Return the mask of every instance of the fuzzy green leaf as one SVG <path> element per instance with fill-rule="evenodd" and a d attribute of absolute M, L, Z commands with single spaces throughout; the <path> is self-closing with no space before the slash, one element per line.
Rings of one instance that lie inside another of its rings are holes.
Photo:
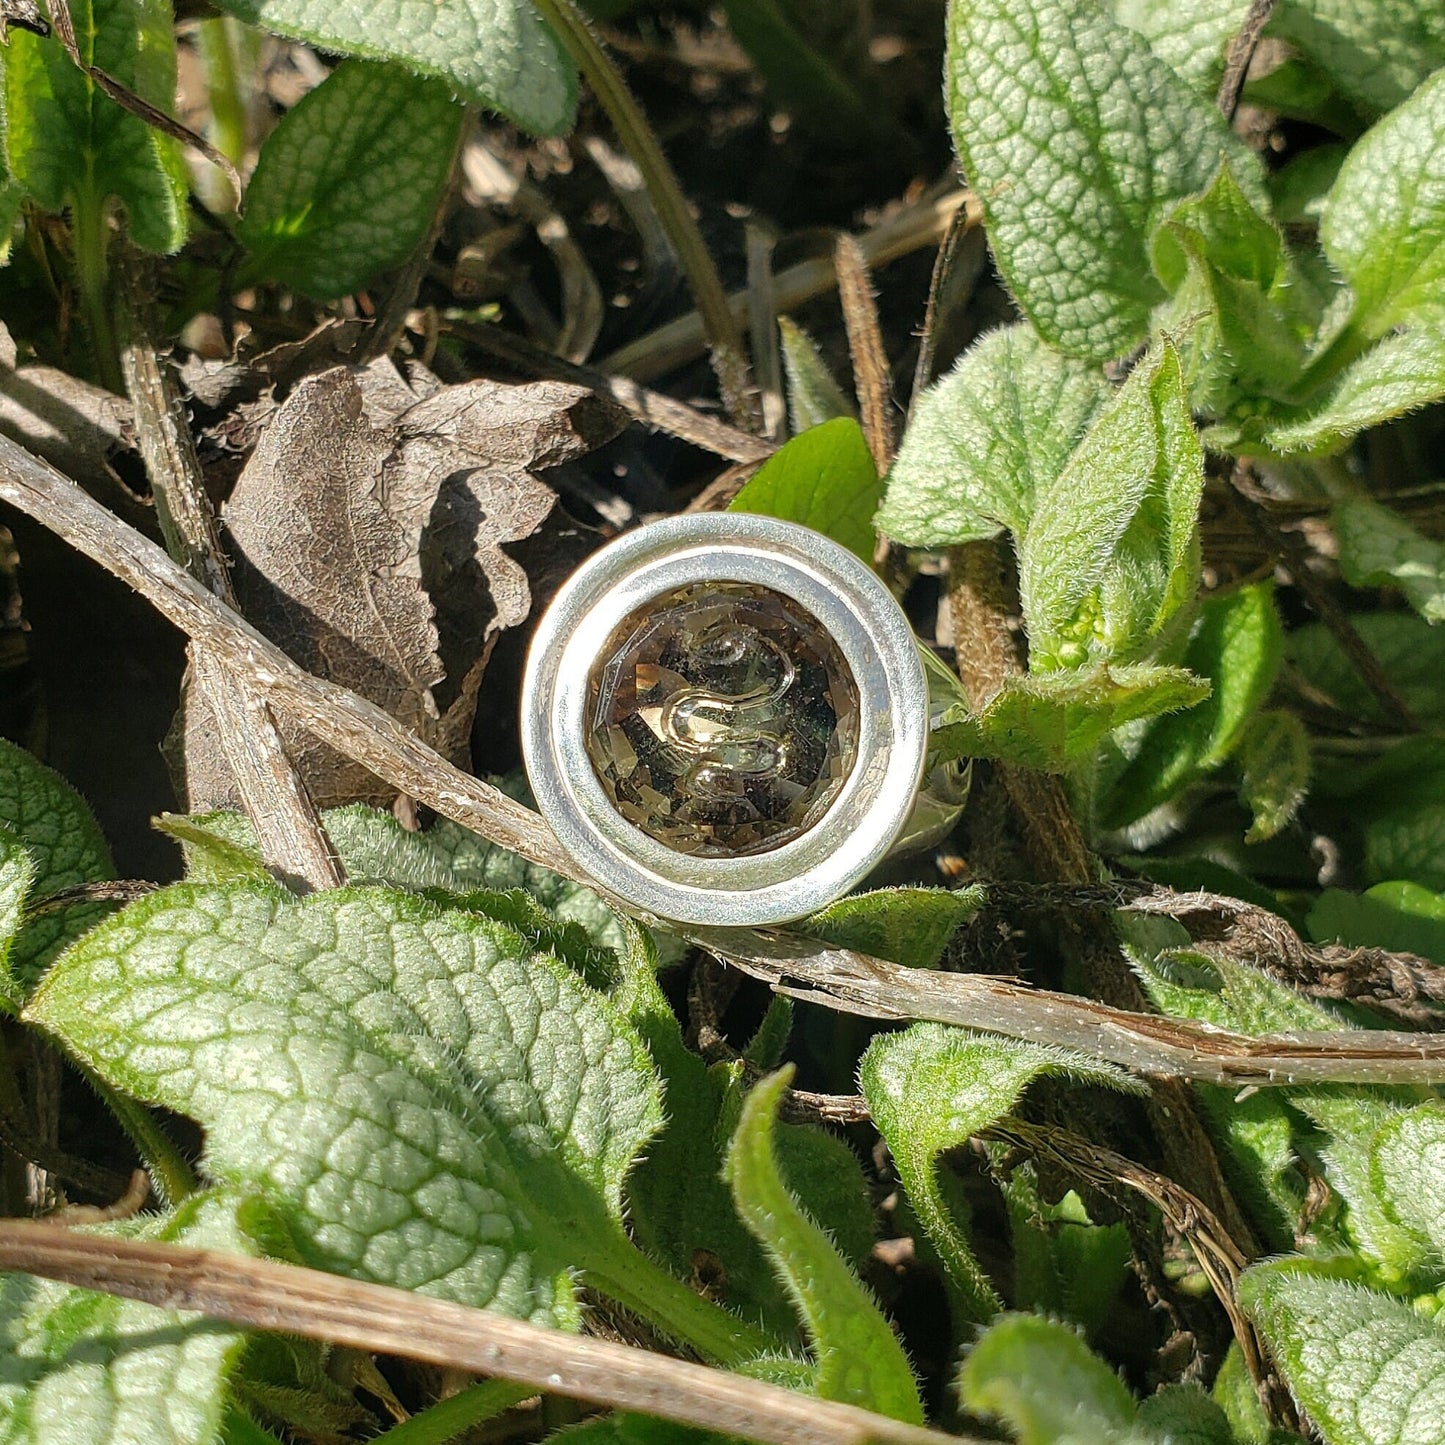
<path fill-rule="evenodd" d="M 1401 880 L 1379 883 L 1359 895 L 1332 888 L 1323 892 L 1310 911 L 1308 925 L 1311 938 L 1320 943 L 1336 942 L 1353 947 L 1372 947 L 1414 953 L 1445 966 L 1445 897 L 1413 882 Z"/>
<path fill-rule="evenodd" d="M 1347 582 L 1356 587 L 1393 586 L 1399 589 L 1425 620 L 1434 623 L 1445 619 L 1445 546 L 1424 536 L 1398 514 L 1366 497 L 1354 495 L 1335 505 L 1334 518 L 1341 570 Z M 1440 379 L 1445 387 L 1445 371 Z"/>
<path fill-rule="evenodd" d="M 732 501 L 728 510 L 765 514 L 806 525 L 832 538 L 871 565 L 876 540 L 872 520 L 882 494 L 882 486 L 860 426 L 849 417 L 841 417 L 803 431 L 771 456 Z"/>
<path fill-rule="evenodd" d="M 1186 80 L 1197 93 L 1212 102 L 1224 68 L 1227 49 L 1242 23 L 1249 4 L 1245 0 L 1150 0 L 1114 0 L 1108 7 L 1116 19 L 1146 37 L 1152 50 Z"/>
<path fill-rule="evenodd" d="M 402 263 L 424 237 L 449 174 L 464 114 L 445 83 L 412 75 L 398 66 L 354 61 L 342 65 L 289 111 L 262 147 L 236 234 L 250 254 L 241 281 L 274 280 L 322 301 L 359 290 L 379 272 Z"/>
<path fill-rule="evenodd" d="M 966 1309 L 985 1321 L 1000 1307 L 996 1293 L 976 1260 L 940 1189 L 936 1160 L 941 1152 L 959 1145 L 1010 1110 L 1030 1082 L 1041 1074 L 1064 1075 L 1086 1082 L 1133 1090 L 1138 1087 L 1121 1071 L 1069 1051 L 975 1034 L 966 1030 L 928 1023 L 875 1038 L 859 1064 L 859 1083 L 876 1125 L 888 1144 L 911 1204 L 943 1261 Z"/>
<path fill-rule="evenodd" d="M 1252 822 L 1244 837 L 1247 843 L 1262 842 L 1277 835 L 1294 819 L 1307 794 L 1312 768 L 1311 746 L 1308 733 L 1298 715 L 1283 709 L 1269 709 L 1257 715 L 1247 729 L 1239 747 L 1238 760 L 1241 775 L 1240 798 L 1251 812 Z"/>
<path fill-rule="evenodd" d="M 788 317 L 778 317 L 778 327 L 781 353 L 787 380 L 789 415 L 793 432 L 799 434 L 831 420 L 854 416 L 854 409 L 828 368 L 811 337 Z"/>
<path fill-rule="evenodd" d="M 1410 1235 L 1422 1258 L 1438 1265 L 1445 1263 L 1445 1105 L 1437 1101 L 1399 1112 L 1385 1122 L 1370 1142 L 1371 1175 L 1383 1210 L 1391 1222 Z"/>
<path fill-rule="evenodd" d="M 950 374 L 933 385 L 920 399 L 888 479 L 887 497 L 876 522 L 880 531 L 910 546 L 940 546 L 991 538 L 1005 528 L 1022 535 L 1032 517 L 1036 495 L 1053 483 L 1113 392 L 1098 368 L 1047 347 L 1030 326 L 1020 324 L 997 329 L 968 350 Z"/>
<path fill-rule="evenodd" d="M 497 111 L 536 134 L 560 134 L 571 126 L 576 100 L 576 74 L 556 38 L 527 0 L 394 0 L 382 4 L 348 5 L 336 0 L 223 0 L 222 9 L 288 38 L 303 40 L 342 54 L 397 61 L 420 73 L 443 78 L 464 97 Z"/>
<path fill-rule="evenodd" d="M 1325 251 L 1355 292 L 1357 325 L 1370 336 L 1380 337 L 1424 305 L 1438 306 L 1445 275 L 1445 180 L 1437 161 L 1445 142 L 1445 69 L 1432 76 L 1405 102 L 1374 126 L 1348 153 L 1327 201 L 1319 233 Z"/>
<path fill-rule="evenodd" d="M 1058 773 L 1091 754 L 1108 734 L 1124 724 L 1197 704 L 1208 695 L 1208 684 L 1182 669 L 1142 665 L 1126 665 L 1012 678 L 976 715 L 953 708 L 942 714 L 931 741 L 944 755 L 988 757 Z"/>
<path fill-rule="evenodd" d="M 176 143 L 126 111 L 73 63 L 57 39 L 16 30 L 4 49 L 4 154 L 11 176 L 42 206 L 53 211 L 70 208 L 80 225 L 99 225 L 107 202 L 115 198 L 125 209 L 128 235 L 139 247 L 162 254 L 175 251 L 185 239 L 188 183 L 184 160 Z M 69 7 L 82 57 L 167 113 L 174 103 L 176 60 L 172 10 L 166 0 L 72 0 Z"/>
<path fill-rule="evenodd" d="M 691 1273 L 717 1262 L 725 1272 L 725 1301 L 743 1316 L 760 1319 L 779 1341 L 791 1341 L 797 1334 L 797 1317 L 780 1288 L 761 1246 L 744 1227 L 722 1176 L 729 1141 L 741 1108 L 745 1071 L 736 1061 L 709 1065 L 684 1045 L 678 1021 L 657 983 L 650 951 L 637 924 L 628 924 L 631 944 L 623 953 L 623 979 L 615 998 L 644 1040 L 663 1079 L 668 1106 L 667 1124 L 629 1180 L 629 1223 L 639 1243 L 679 1273 Z M 789 1184 L 809 1211 L 828 1221 L 835 1241 L 853 1265 L 861 1266 L 872 1244 L 872 1213 L 861 1169 L 845 1143 L 812 1126 L 778 1124 L 774 1138 Z"/>
<path fill-rule="evenodd" d="M 1300 48 L 1354 100 L 1376 114 L 1387 111 L 1403 102 L 1431 71 L 1445 65 L 1445 15 L 1438 6 L 1406 0 L 1281 0 L 1271 21 L 1270 31 Z"/>
<path fill-rule="evenodd" d="M 1445 1440 L 1445 1330 L 1398 1300 L 1347 1281 L 1312 1272 L 1298 1262 L 1284 1261 L 1256 1265 L 1240 1281 L 1240 1301 L 1260 1329 L 1291 1390 L 1331 1445 L 1441 1445 Z"/>
<path fill-rule="evenodd" d="M 1148 239 L 1170 203 L 1205 189 L 1224 155 L 1241 153 L 1214 106 L 1195 94 L 1140 35 L 1093 7 L 1052 0 L 955 0 L 950 4 L 946 90 L 957 150 L 974 191 L 982 198 L 997 263 L 1023 311 L 1044 339 L 1073 354 L 1102 360 L 1126 353 L 1148 333 L 1150 313 L 1166 293 L 1149 267 Z"/>
<path fill-rule="evenodd" d="M 1021 600 L 1029 638 L 1031 671 L 1077 666 L 1091 658 L 1129 660 L 1155 639 L 1181 606 L 1193 600 L 1198 567 L 1197 514 L 1203 485 L 1202 454 L 1174 349 L 1167 342 L 1137 366 L 1121 390 L 1102 411 L 1057 478 L 1040 493 L 1034 514 L 1018 545 Z"/>
<path fill-rule="evenodd" d="M 906 888 L 884 889 L 845 897 L 793 925 L 795 929 L 839 947 L 850 949 L 912 967 L 933 968 L 955 931 L 978 911 L 985 901 L 984 889 L 976 885 L 954 890 L 939 888 Z"/>
<path fill-rule="evenodd" d="M 33 882 L 34 863 L 22 840 L 10 829 L 0 823 L 0 1009 L 18 1010 L 24 1000 L 24 989 L 10 968 L 10 955 L 23 921 L 23 910 Z"/>
<path fill-rule="evenodd" d="M 115 877 L 107 844 L 83 800 L 61 777 L 20 747 L 0 738 L 0 822 L 23 842 L 33 864 L 32 898 L 41 899 L 77 885 Z M 48 912 L 22 928 L 0 970 L 0 998 L 18 1007 L 42 968 L 66 943 L 83 933 L 107 912 L 107 904 L 83 903 Z"/>
<path fill-rule="evenodd" d="M 1258 584 L 1205 600 L 1183 659 L 1184 666 L 1210 682 L 1210 697 L 1190 710 L 1158 719 L 1149 726 L 1133 759 L 1113 784 L 1101 821 L 1109 828 L 1123 827 L 1176 795 L 1192 780 L 1223 763 L 1233 752 L 1273 684 L 1283 649 L 1283 629 L 1275 611 L 1271 584 Z"/>
<path fill-rule="evenodd" d="M 554 1324 L 577 1324 L 574 1269 L 615 1263 L 620 1245 L 623 1174 L 662 1121 L 657 1083 L 640 1041 L 606 1001 L 508 927 L 398 893 L 352 887 L 299 900 L 268 887 L 178 885 L 133 905 L 96 928 L 48 974 L 26 1013 L 106 1079 L 144 1100 L 188 1113 L 206 1126 L 208 1174 L 267 1196 L 291 1230 L 306 1263 Z"/>
<path fill-rule="evenodd" d="M 603 948 L 620 949 L 624 941 L 620 919 L 595 893 L 441 818 L 420 834 L 403 828 L 390 813 L 358 804 L 324 811 L 323 822 L 350 879 L 416 890 L 445 890 L 453 893 L 498 892 L 523 889 L 565 923 L 575 923 Z M 183 844 L 189 879 L 200 882 L 223 882 L 266 877 L 250 822 L 241 814 L 219 812 L 188 818 L 164 817 L 159 826 Z M 676 958 L 681 946 L 666 937 L 666 958 Z"/>
<path fill-rule="evenodd" d="M 1344 443 L 1361 431 L 1423 407 L 1445 396 L 1445 308 L 1420 308 L 1403 328 L 1383 339 L 1346 367 L 1322 404 L 1303 415 L 1284 421 L 1264 432 L 1264 439 L 1273 450 L 1286 454 L 1338 451 Z"/>
<path fill-rule="evenodd" d="M 962 1402 L 971 1410 L 1003 1419 L 1023 1445 L 1135 1445 L 1136 1402 L 1114 1371 L 1092 1352 L 1071 1327 L 1033 1315 L 1007 1314 L 984 1333 L 966 1357 L 958 1380 Z"/>
<path fill-rule="evenodd" d="M 824 1232 L 799 1204 L 780 1174 L 774 1139 L 777 1108 L 794 1072 L 790 1066 L 758 1082 L 745 1100 L 724 1168 L 740 1215 L 766 1250 L 805 1323 L 817 1360 L 816 1388 L 822 1398 L 849 1403 L 909 1422 L 922 1423 L 923 1413 L 916 1382 L 901 1345 L 873 1299 Z"/>
<path fill-rule="evenodd" d="M 19 1274 L 0 1275 L 0 1345 L 6 1365 L 0 1373 L 0 1441 L 5 1445 L 210 1445 L 220 1437 L 228 1378 L 245 1342 L 245 1332 L 228 1324 Z M 256 1253 L 236 1222 L 237 1201 L 221 1193 L 193 1196 L 172 1214 L 101 1226 L 83 1231 L 103 1237 L 155 1240 L 234 1253 Z"/>

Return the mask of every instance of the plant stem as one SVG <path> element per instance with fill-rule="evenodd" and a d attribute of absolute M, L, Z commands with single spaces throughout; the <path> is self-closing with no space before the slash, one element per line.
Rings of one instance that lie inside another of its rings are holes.
<path fill-rule="evenodd" d="M 611 121 L 619 138 L 640 169 L 657 214 L 686 272 L 708 340 L 712 362 L 728 412 L 737 421 L 747 416 L 748 366 L 743 349 L 741 329 L 728 304 L 726 292 L 679 183 L 655 135 L 623 79 L 572 0 L 535 0 L 536 7 L 558 36 L 590 86 Z"/>
<path fill-rule="evenodd" d="M 108 254 L 109 230 L 103 203 L 95 198 L 93 188 L 87 187 L 75 196 L 71 208 L 71 227 L 76 275 L 95 350 L 97 371 L 102 384 L 117 394 L 123 390 L 118 346 L 109 306 L 108 284 L 109 276 Z"/>
<path fill-rule="evenodd" d="M 486 1380 L 475 1384 L 421 1411 L 374 1439 L 371 1445 L 442 1445 L 459 1437 L 476 1425 L 491 1419 L 520 1402 L 536 1395 L 536 1390 L 528 1386 L 504 1380 Z"/>

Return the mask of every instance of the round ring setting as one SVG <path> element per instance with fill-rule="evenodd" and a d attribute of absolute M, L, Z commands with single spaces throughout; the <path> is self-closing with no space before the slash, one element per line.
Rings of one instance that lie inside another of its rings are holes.
<path fill-rule="evenodd" d="M 605 891 L 664 920 L 697 925 L 754 926 L 799 919 L 846 893 L 887 855 L 913 812 L 928 753 L 929 690 L 913 633 L 894 599 L 870 568 L 837 543 L 799 525 L 755 514 L 714 513 L 676 516 L 631 531 L 594 555 L 567 581 L 543 618 L 533 642 L 522 697 L 522 748 L 536 803 L 568 853 Z"/>

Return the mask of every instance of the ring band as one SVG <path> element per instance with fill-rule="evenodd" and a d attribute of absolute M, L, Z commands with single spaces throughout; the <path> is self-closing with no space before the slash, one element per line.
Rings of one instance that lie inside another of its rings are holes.
<path fill-rule="evenodd" d="M 935 769 L 922 796 L 931 718 L 962 695 L 940 663 L 926 669 L 910 626 L 892 595 L 868 566 L 829 538 L 792 523 L 750 513 L 699 513 L 671 517 L 631 531 L 590 557 L 567 581 L 542 619 L 532 644 L 522 696 L 522 749 L 536 804 L 572 858 L 607 892 L 666 921 L 719 926 L 755 926 L 799 919 L 845 894 L 902 842 L 924 847 L 952 826 L 967 790 L 967 767 Z"/>

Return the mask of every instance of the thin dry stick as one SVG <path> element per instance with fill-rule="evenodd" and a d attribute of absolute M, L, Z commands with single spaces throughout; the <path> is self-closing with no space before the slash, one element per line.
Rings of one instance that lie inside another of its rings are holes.
<path fill-rule="evenodd" d="M 693 940 L 784 991 L 848 1012 L 888 1019 L 929 1019 L 1080 1049 L 1147 1075 L 1240 1085 L 1333 1082 L 1438 1083 L 1445 1079 L 1445 1036 L 1383 1031 L 1310 1032 L 1256 1039 L 979 976 L 911 970 L 789 932 L 694 930 Z M 208 647 L 232 670 L 312 732 L 403 792 L 491 841 L 589 887 L 597 885 L 578 870 L 539 815 L 497 789 L 458 770 L 373 703 L 303 670 L 163 553 L 51 467 L 0 435 L 0 500 L 18 507 L 135 588 L 176 626 Z"/>
<path fill-rule="evenodd" d="M 269 867 L 287 879 L 317 889 L 340 887 L 345 878 L 310 798 L 286 754 L 267 704 L 243 678 L 230 675 L 206 646 L 193 641 L 190 655 L 195 682 L 215 713 L 219 741 Z M 122 348 L 121 366 L 134 409 L 137 440 L 148 470 L 168 548 L 194 578 L 230 609 L 236 610 L 236 601 L 195 447 L 175 379 L 153 350 L 139 316 L 142 306 L 134 270 L 128 268 L 129 334 Z"/>
<path fill-rule="evenodd" d="M 772 442 L 784 434 L 786 418 L 772 269 L 772 255 L 776 239 L 767 229 L 755 222 L 746 225 L 747 265 L 750 297 L 749 330 L 755 377 L 761 404 L 763 435 Z"/>
<path fill-rule="evenodd" d="M 1227 52 L 1225 68 L 1216 94 L 1216 105 L 1228 122 L 1233 120 L 1247 76 L 1249 66 L 1264 30 L 1275 9 L 1276 0 L 1252 0 L 1248 11 Z"/>
<path fill-rule="evenodd" d="M 849 343 L 855 386 L 864 431 L 878 474 L 885 474 L 891 465 L 894 448 L 890 370 L 882 338 L 876 302 L 866 261 L 856 238 L 846 232 L 837 239 L 834 255 L 840 301 Z"/>
<path fill-rule="evenodd" d="M 982 206 L 970 191 L 952 190 L 943 195 L 910 206 L 858 237 L 867 264 L 874 268 L 941 240 L 959 208 L 966 208 L 970 228 L 982 224 Z M 598 363 L 604 370 L 629 376 L 638 381 L 650 381 L 700 356 L 706 348 L 705 336 L 700 316 L 694 312 L 678 318 L 619 349 Z M 810 259 L 777 273 L 774 279 L 777 310 L 784 314 L 836 284 L 836 272 L 830 256 Z M 736 318 L 746 317 L 748 302 L 746 290 L 729 294 L 727 304 Z"/>
<path fill-rule="evenodd" d="M 572 382 L 587 387 L 619 404 L 643 425 L 659 432 L 679 438 L 734 462 L 758 463 L 777 450 L 774 443 L 729 425 L 668 396 L 623 377 L 613 376 L 568 362 L 510 331 L 491 324 L 445 321 L 441 328 L 487 351 L 528 376 Z"/>
<path fill-rule="evenodd" d="M 44 1223 L 0 1221 L 0 1270 L 18 1270 L 168 1308 L 192 1311 L 243 1326 L 273 1330 L 523 1383 L 538 1390 L 777 1445 L 982 1445 L 975 1438 L 947 1435 L 733 1374 L 625 1345 L 574 1335 L 387 1286 L 357 1281 L 301 1267 L 173 1245 L 82 1235 Z"/>

